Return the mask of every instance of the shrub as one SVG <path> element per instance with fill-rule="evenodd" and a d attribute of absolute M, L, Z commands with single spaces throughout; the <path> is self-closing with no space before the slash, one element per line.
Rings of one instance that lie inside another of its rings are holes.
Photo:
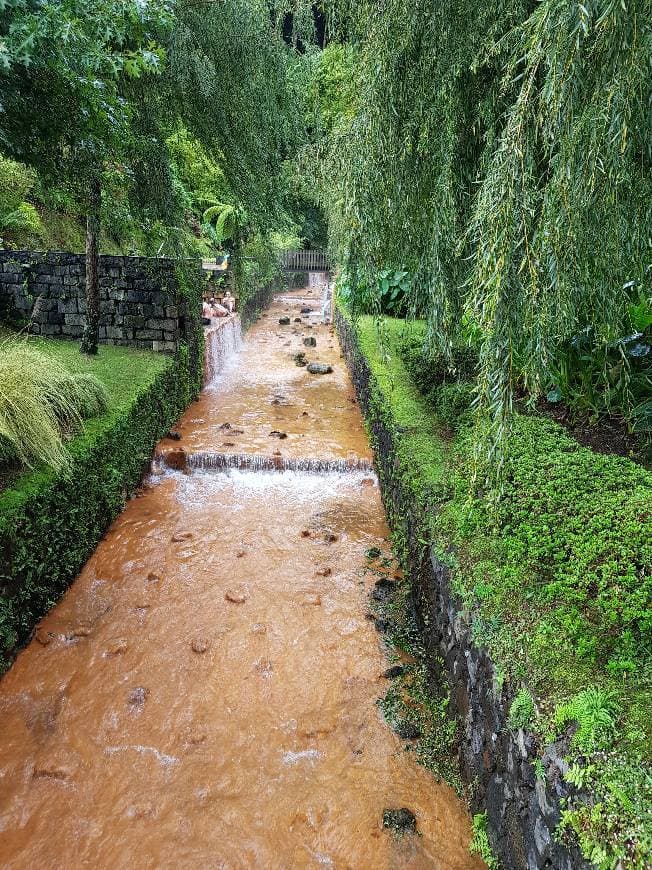
<path fill-rule="evenodd" d="M 102 412 L 107 406 L 108 399 L 105 387 L 90 374 L 74 374 L 53 358 L 33 348 L 25 341 L 7 340 L 0 345 L 0 458 L 16 460 L 29 467 L 41 462 L 58 470 L 68 467 L 70 457 L 62 441 L 62 430 L 72 431 L 80 427 L 82 420 Z"/>
<path fill-rule="evenodd" d="M 467 382 L 443 384 L 433 392 L 432 399 L 435 412 L 442 422 L 455 431 L 470 423 L 473 415 L 472 410 L 472 405 L 474 397 L 474 388 L 472 384 Z"/>

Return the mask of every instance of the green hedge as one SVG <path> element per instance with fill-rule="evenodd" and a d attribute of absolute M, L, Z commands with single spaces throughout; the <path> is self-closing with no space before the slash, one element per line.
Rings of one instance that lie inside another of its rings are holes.
<path fill-rule="evenodd" d="M 190 347 L 183 345 L 175 358 L 150 353 L 102 347 L 93 368 L 112 394 L 112 405 L 104 416 L 87 422 L 82 434 L 71 442 L 72 468 L 66 476 L 47 469 L 37 469 L 19 476 L 0 496 L 0 671 L 7 667 L 17 646 L 25 641 L 36 623 L 72 582 L 110 523 L 115 519 L 140 481 L 150 459 L 153 447 L 198 393 L 201 381 L 202 353 L 192 340 Z M 76 344 L 52 341 L 51 350 L 62 358 L 78 353 Z"/>
<path fill-rule="evenodd" d="M 364 317 L 355 322 L 359 346 L 372 374 L 369 410 L 392 434 L 396 470 L 423 520 L 423 528 L 440 559 L 452 565 L 452 584 L 461 606 L 472 615 L 475 642 L 487 648 L 497 668 L 521 702 L 511 721 L 521 724 L 527 707 L 529 727 L 542 746 L 564 733 L 570 735 L 569 779 L 591 795 L 591 801 L 568 804 L 561 825 L 575 832 L 585 855 L 601 867 L 643 867 L 652 858 L 652 779 L 650 772 L 652 721 L 649 716 L 652 663 L 652 474 L 627 459 L 596 454 L 578 445 L 560 426 L 542 418 L 517 415 L 507 449 L 503 495 L 497 499 L 473 483 L 476 440 L 464 408 L 470 365 L 453 385 L 442 385 L 434 362 L 432 382 L 414 359 L 414 325 L 387 318 L 380 321 Z M 392 525 L 401 535 L 402 518 L 394 518 Z"/>

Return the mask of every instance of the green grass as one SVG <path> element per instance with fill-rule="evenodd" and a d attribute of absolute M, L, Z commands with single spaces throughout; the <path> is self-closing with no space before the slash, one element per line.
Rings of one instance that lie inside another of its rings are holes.
<path fill-rule="evenodd" d="M 592 794 L 594 805 L 572 802 L 566 809 L 562 827 L 574 830 L 585 854 L 600 867 L 624 866 L 643 867 L 652 855 L 652 782 L 649 765 L 652 743 L 652 722 L 649 713 L 652 679 L 650 639 L 652 632 L 652 474 L 624 458 L 595 454 L 573 441 L 559 426 L 541 418 L 517 416 L 508 445 L 504 493 L 497 503 L 471 485 L 475 439 L 468 427 L 453 435 L 414 382 L 398 350 L 406 329 L 420 329 L 398 320 L 362 318 L 356 324 L 359 343 L 374 379 L 371 415 L 379 415 L 394 434 L 397 471 L 421 518 L 423 533 L 451 566 L 453 590 L 472 615 L 476 643 L 486 647 L 518 699 L 531 695 L 528 728 L 540 736 L 542 745 L 567 730 L 569 709 L 583 737 L 581 747 L 571 741 L 570 762 L 580 761 L 584 788 Z M 523 721 L 522 711 L 514 711 L 513 724 Z"/>

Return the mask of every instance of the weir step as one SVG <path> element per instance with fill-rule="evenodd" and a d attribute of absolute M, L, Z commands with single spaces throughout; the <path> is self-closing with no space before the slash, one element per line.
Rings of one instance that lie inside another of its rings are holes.
<path fill-rule="evenodd" d="M 183 450 L 174 450 L 155 456 L 155 465 L 163 465 L 176 470 L 227 470 L 231 469 L 257 471 L 295 471 L 314 474 L 363 472 L 374 473 L 373 463 L 369 459 L 355 458 L 347 459 L 339 458 L 287 457 L 270 455 L 208 452 L 193 452 L 187 453 Z"/>

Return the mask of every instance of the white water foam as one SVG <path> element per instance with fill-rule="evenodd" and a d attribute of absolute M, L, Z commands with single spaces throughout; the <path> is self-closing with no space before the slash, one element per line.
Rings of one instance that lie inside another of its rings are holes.
<path fill-rule="evenodd" d="M 234 315 L 205 330 L 205 386 L 211 385 L 219 374 L 224 370 L 226 365 L 242 347 L 242 333 L 240 316 Z"/>

